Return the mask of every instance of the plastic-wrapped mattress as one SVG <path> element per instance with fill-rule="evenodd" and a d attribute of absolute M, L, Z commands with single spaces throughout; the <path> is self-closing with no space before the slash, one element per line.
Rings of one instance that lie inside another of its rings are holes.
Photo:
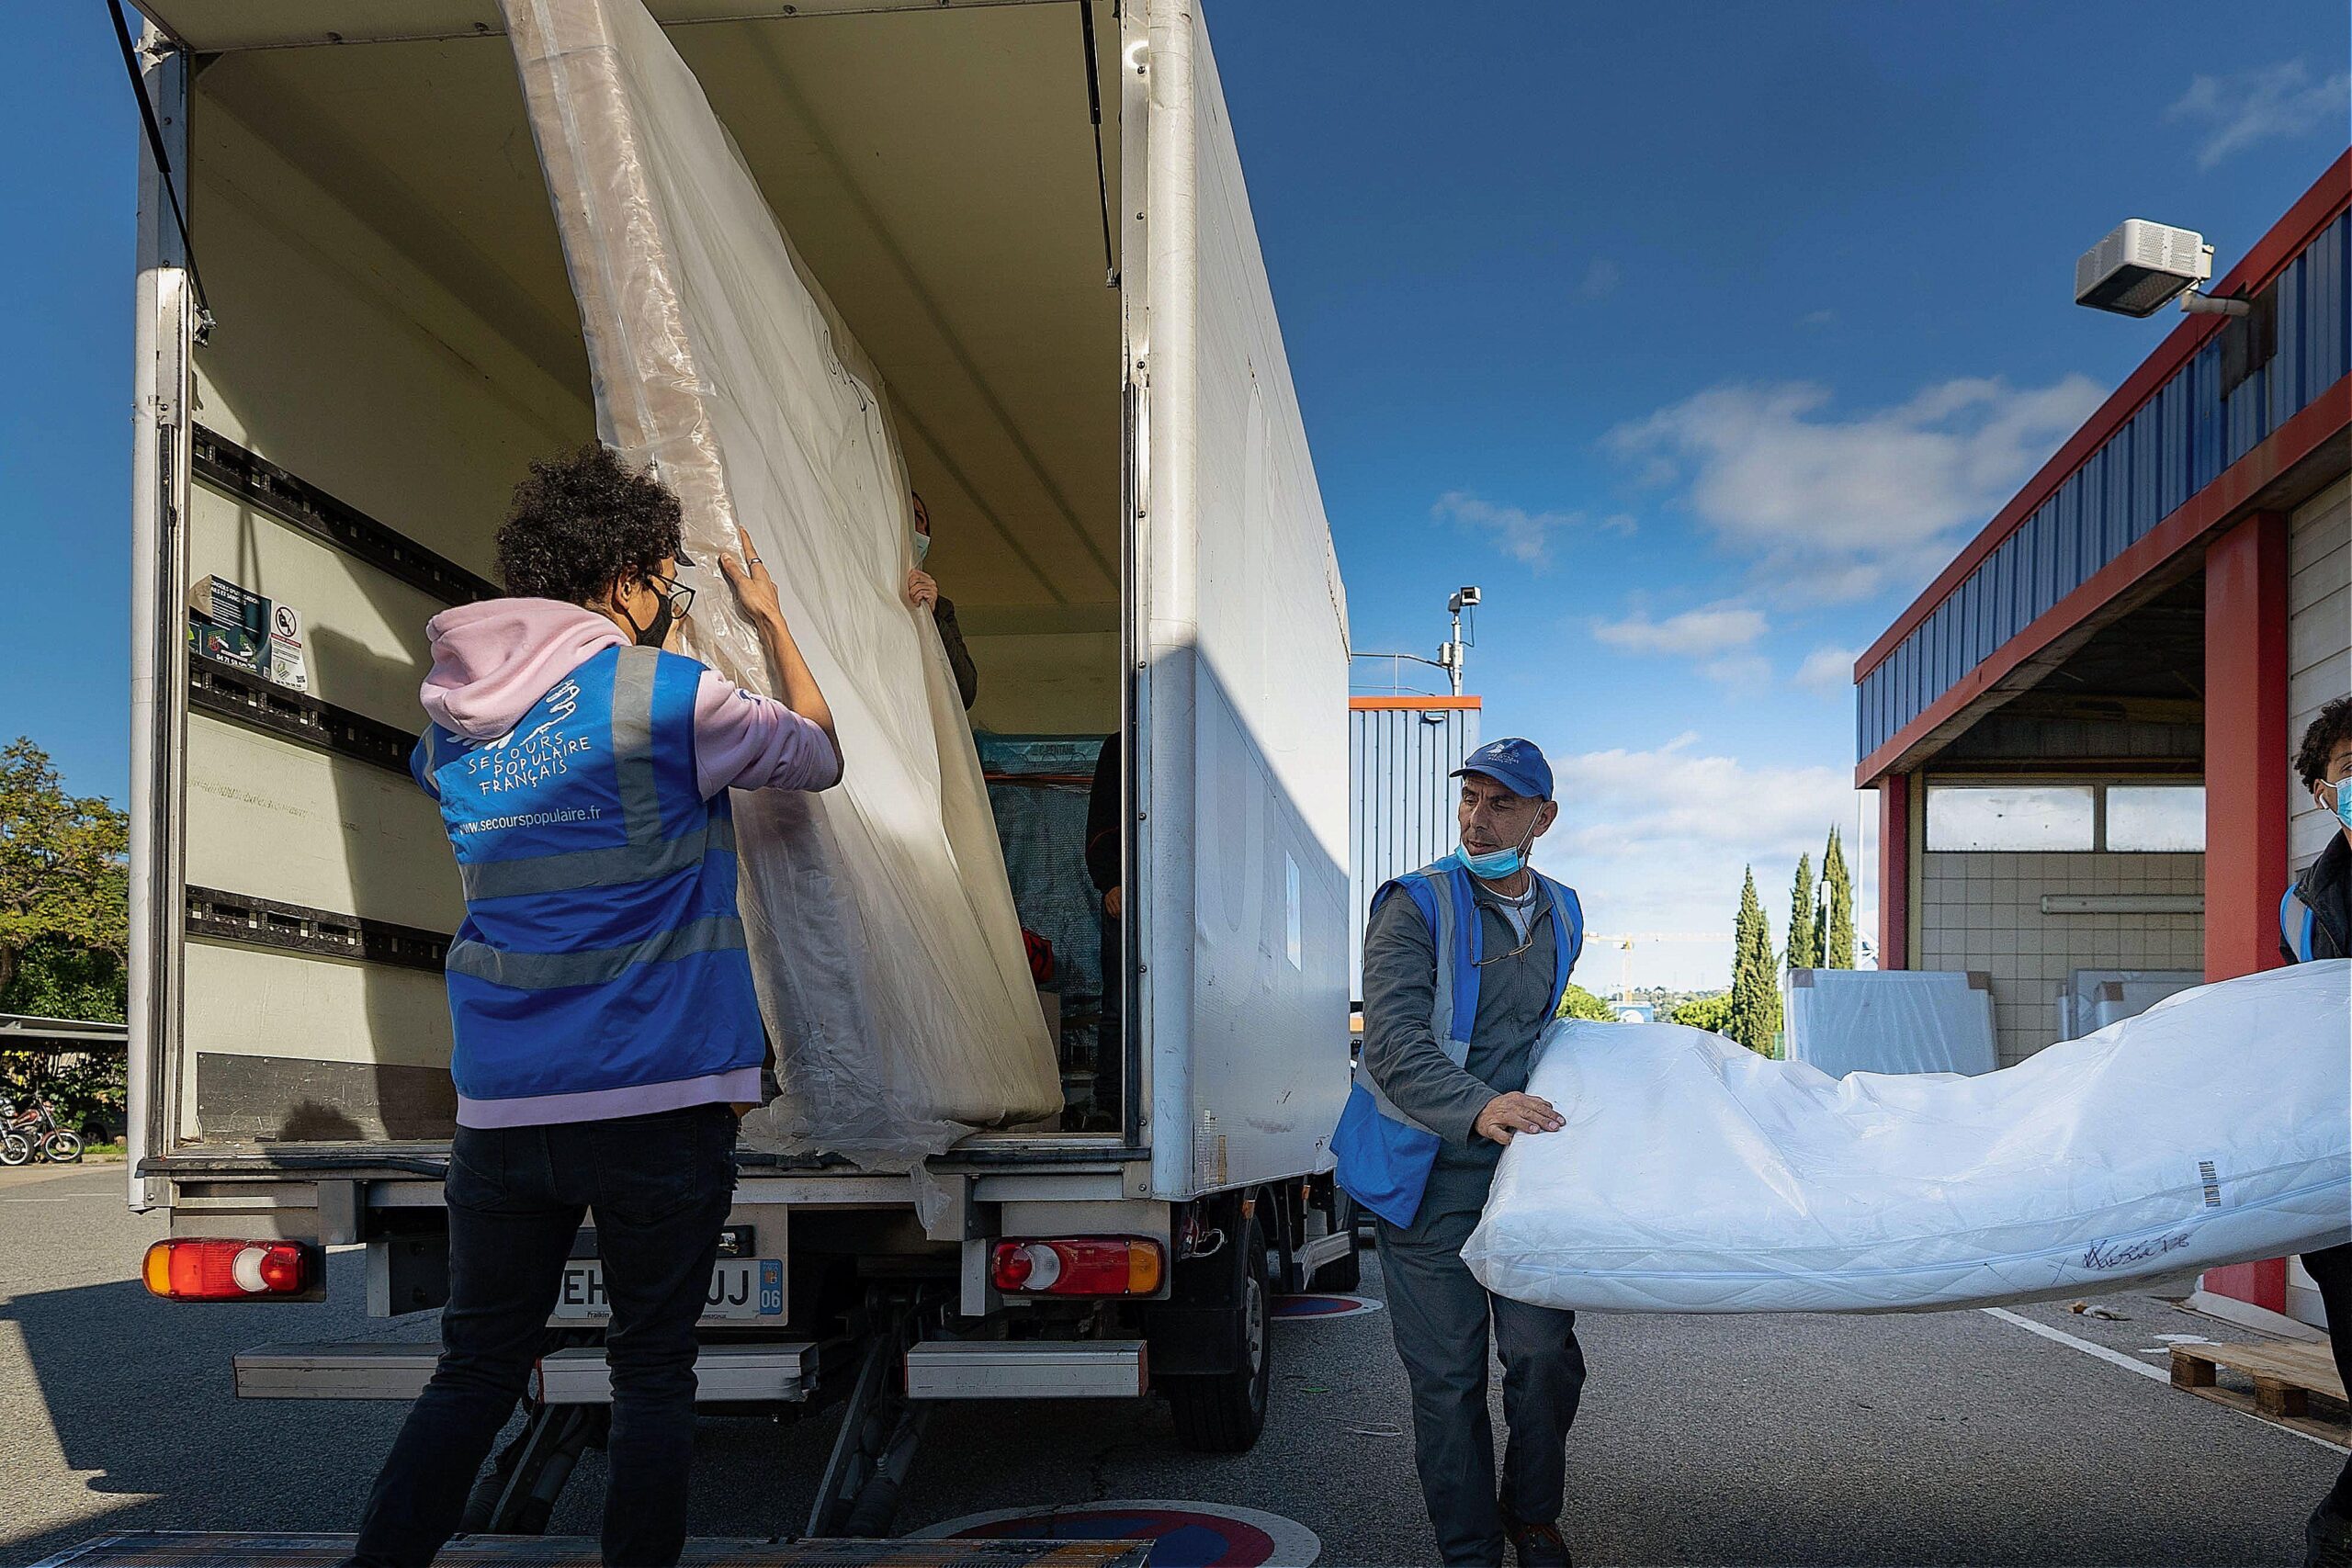
<path fill-rule="evenodd" d="M 820 796 L 758 791 L 736 798 L 741 907 L 783 1094 L 744 1124 L 752 1143 L 902 1167 L 978 1127 L 1053 1116 L 1062 1104 L 1054 1053 L 1034 988 L 979 766 L 944 649 L 928 617 L 899 597 L 912 555 L 909 489 L 880 378 L 803 267 L 692 74 L 639 0 L 502 0 L 587 341 L 601 437 L 630 460 L 651 463 L 683 502 L 685 549 L 701 566 L 686 650 L 748 688 L 774 691 L 758 639 L 715 567 L 750 540 L 775 576 L 785 614 L 833 711 L 847 763 L 843 784 Z"/>
<path fill-rule="evenodd" d="M 1463 1255 L 1489 1290 L 1560 1308 L 1665 1312 L 1883 1311 L 1987 1304 L 2099 1291 L 2127 1280 L 2290 1254 L 2352 1240 L 2352 959 L 2296 966 L 2185 991 L 2086 1038 L 2048 1047 L 2016 1066 L 1979 1076 L 1856 1074 L 1834 1080 L 1805 1063 L 1769 1061 L 1724 1038 L 1680 1026 L 1558 1022 L 1550 1029 L 1528 1091 L 1550 1100 L 1567 1122 L 1560 1133 L 1521 1136 L 1503 1156 L 1485 1214 Z"/>

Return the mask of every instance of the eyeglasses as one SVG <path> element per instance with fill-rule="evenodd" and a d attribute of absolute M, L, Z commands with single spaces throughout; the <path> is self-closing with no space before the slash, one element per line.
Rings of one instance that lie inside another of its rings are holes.
<path fill-rule="evenodd" d="M 649 573 L 645 580 L 658 588 L 667 590 L 671 613 L 674 618 L 684 618 L 689 613 L 696 591 L 693 587 L 680 583 L 676 580 Z"/>
<path fill-rule="evenodd" d="M 1542 927 L 1553 913 L 1547 904 L 1530 923 L 1525 939 L 1516 947 L 1506 953 L 1488 958 L 1473 959 L 1473 968 L 1482 968 L 1520 956 L 1531 950 Z"/>

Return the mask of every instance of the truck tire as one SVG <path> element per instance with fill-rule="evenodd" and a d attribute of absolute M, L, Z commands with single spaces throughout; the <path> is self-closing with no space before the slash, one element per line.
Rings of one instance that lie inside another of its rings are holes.
<path fill-rule="evenodd" d="M 1241 1236 L 1241 1309 L 1237 1321 L 1240 1337 L 1235 1370 L 1227 1372 L 1167 1378 L 1162 1384 L 1183 1447 L 1199 1452 L 1237 1453 L 1251 1450 L 1264 1427 L 1271 1385 L 1271 1292 L 1264 1236 L 1253 1218 Z"/>
<path fill-rule="evenodd" d="M 1332 1232 L 1348 1235 L 1351 1244 L 1343 1258 L 1326 1265 L 1318 1272 L 1316 1282 L 1328 1291 L 1351 1293 L 1360 1288 L 1362 1281 L 1362 1253 L 1363 1243 L 1359 1227 L 1359 1212 L 1354 1200 L 1343 1190 L 1334 1190 L 1332 1206 Z"/>

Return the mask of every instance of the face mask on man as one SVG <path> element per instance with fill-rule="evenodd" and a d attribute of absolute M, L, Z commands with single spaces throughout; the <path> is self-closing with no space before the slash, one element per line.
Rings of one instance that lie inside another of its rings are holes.
<path fill-rule="evenodd" d="M 915 564 L 919 567 L 925 561 L 931 543 L 931 537 L 928 534 L 918 532 L 913 536 L 913 557 Z"/>
<path fill-rule="evenodd" d="M 2352 831 L 2352 773 L 2347 773 L 2344 780 L 2327 781 L 2335 796 L 2334 810 L 2336 817 L 2347 831 Z"/>
<path fill-rule="evenodd" d="M 1482 853 L 1471 852 L 1466 845 L 1457 844 L 1453 856 L 1463 867 L 1480 879 L 1493 881 L 1515 875 L 1525 864 L 1525 855 L 1534 835 L 1534 829 L 1532 823 L 1528 833 L 1519 845 Z"/>

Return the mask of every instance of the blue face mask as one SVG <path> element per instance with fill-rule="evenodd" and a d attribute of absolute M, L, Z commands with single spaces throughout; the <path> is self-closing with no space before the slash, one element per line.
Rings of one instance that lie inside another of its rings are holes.
<path fill-rule="evenodd" d="M 1524 865 L 1521 851 L 1515 847 L 1477 854 L 1458 843 L 1453 857 L 1475 876 L 1489 881 L 1506 878 L 1516 874 Z"/>
<path fill-rule="evenodd" d="M 2345 780 L 2335 782 L 2332 786 L 2336 794 L 2335 813 L 2347 831 L 2352 831 L 2352 775 L 2347 775 Z"/>
<path fill-rule="evenodd" d="M 931 543 L 930 535 L 919 532 L 913 535 L 912 553 L 915 563 L 919 567 L 925 561 Z"/>

